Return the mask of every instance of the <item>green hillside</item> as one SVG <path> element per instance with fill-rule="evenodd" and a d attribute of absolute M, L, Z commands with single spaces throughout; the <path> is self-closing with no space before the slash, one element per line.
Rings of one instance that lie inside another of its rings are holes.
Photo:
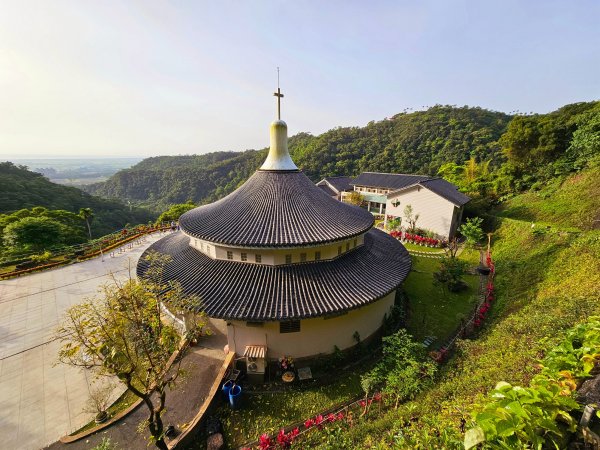
<path fill-rule="evenodd" d="M 471 413 L 478 411 L 490 392 L 500 380 L 525 387 L 539 370 L 538 362 L 548 350 L 562 340 L 567 329 L 591 316 L 600 314 L 600 230 L 565 232 L 560 229 L 573 223 L 569 217 L 552 216 L 546 214 L 555 200 L 551 198 L 541 198 L 529 204 L 530 193 L 513 198 L 511 204 L 528 204 L 528 215 L 547 218 L 553 227 L 545 233 L 535 233 L 528 221 L 511 218 L 499 218 L 494 232 L 492 252 L 496 263 L 496 299 L 485 327 L 476 339 L 460 341 L 455 356 L 443 369 L 436 384 L 414 400 L 384 413 L 377 419 L 358 422 L 350 429 L 331 430 L 325 435 L 315 432 L 304 445 L 316 448 L 372 448 L 425 449 L 432 448 L 461 449 L 464 435 L 461 429 L 461 418 L 468 429 L 471 425 Z M 588 180 L 599 174 L 593 168 L 569 179 L 555 190 L 554 196 L 561 198 L 578 189 L 582 198 L 590 195 Z M 581 208 L 581 215 L 593 215 L 598 213 L 598 196 L 594 202 L 575 204 L 571 209 Z"/>
<path fill-rule="evenodd" d="M 290 137 L 289 148 L 295 161 L 312 180 L 317 181 L 325 176 L 344 175 L 356 175 L 363 171 L 384 171 L 435 174 L 442 164 L 450 162 L 460 164 L 472 157 L 478 160 L 491 160 L 498 165 L 502 158 L 498 141 L 511 119 L 508 115 L 479 108 L 437 106 L 424 111 L 397 115 L 389 119 L 370 123 L 364 127 L 335 128 L 318 136 L 302 133 Z M 250 176 L 262 163 L 267 149 L 259 150 L 249 150 L 242 153 L 224 152 L 187 156 L 168 156 L 146 159 L 129 169 L 121 171 L 105 182 L 87 187 L 88 192 L 105 197 L 126 199 L 163 208 L 172 203 L 181 203 L 190 200 L 201 203 L 213 201 L 232 191 Z"/>
<path fill-rule="evenodd" d="M 64 210 L 76 213 L 82 208 L 91 208 L 94 213 L 92 231 L 93 237 L 108 234 L 128 224 L 146 223 L 156 217 L 145 209 L 137 208 L 130 208 L 119 201 L 103 199 L 89 194 L 78 189 L 53 183 L 39 173 L 31 172 L 25 167 L 15 165 L 9 162 L 1 162 L 0 167 L 0 213 L 9 213 L 28 208 L 43 207 L 52 210 Z"/>
<path fill-rule="evenodd" d="M 600 165 L 585 171 L 572 175 L 562 182 L 558 181 L 545 186 L 542 190 L 530 192 L 509 199 L 503 204 L 499 215 L 512 218 L 544 224 L 559 224 L 565 227 L 571 227 L 583 230 L 600 229 L 600 182 Z"/>

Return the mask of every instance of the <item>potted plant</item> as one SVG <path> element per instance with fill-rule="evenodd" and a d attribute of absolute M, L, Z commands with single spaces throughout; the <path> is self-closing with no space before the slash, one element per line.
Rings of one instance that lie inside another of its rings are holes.
<path fill-rule="evenodd" d="M 282 380 L 285 382 L 292 382 L 295 378 L 295 367 L 293 359 L 291 356 L 287 356 L 283 355 L 285 356 L 279 358 L 279 368 L 282 373 Z"/>
<path fill-rule="evenodd" d="M 109 417 L 107 410 L 110 405 L 111 396 L 116 386 L 113 382 L 103 384 L 90 387 L 89 394 L 89 398 L 86 407 L 83 411 L 95 414 L 94 420 L 96 424 L 104 423 Z"/>

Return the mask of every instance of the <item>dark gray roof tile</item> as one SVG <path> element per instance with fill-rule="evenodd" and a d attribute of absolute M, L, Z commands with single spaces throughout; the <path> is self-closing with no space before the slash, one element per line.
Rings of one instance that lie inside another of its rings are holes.
<path fill-rule="evenodd" d="M 404 187 L 412 185 L 420 181 L 430 179 L 430 177 L 423 175 L 391 174 L 386 173 L 364 172 L 352 181 L 351 185 L 385 188 L 394 190 L 403 188 Z"/>
<path fill-rule="evenodd" d="M 259 170 L 234 192 L 219 201 L 193 209 L 180 217 L 180 226 L 189 234 L 198 238 L 226 245 L 257 247 L 275 247 L 298 246 L 319 244 L 351 237 L 366 232 L 373 224 L 373 216 L 363 209 L 335 200 L 314 184 L 302 172 L 264 171 Z"/>
<path fill-rule="evenodd" d="M 148 250 L 170 255 L 173 261 L 165 269 L 165 279 L 180 282 L 186 293 L 198 295 L 202 303 L 200 307 L 211 317 L 229 319 L 260 321 L 301 319 L 329 315 L 361 307 L 379 299 L 396 289 L 405 279 L 411 268 L 411 258 L 401 243 L 379 230 L 371 230 L 365 236 L 364 245 L 331 261 L 312 262 L 282 266 L 273 266 L 223 260 L 214 260 L 188 245 L 190 239 L 182 233 L 171 234 L 150 246 Z M 148 264 L 141 258 L 137 268 L 138 276 L 143 277 Z"/>

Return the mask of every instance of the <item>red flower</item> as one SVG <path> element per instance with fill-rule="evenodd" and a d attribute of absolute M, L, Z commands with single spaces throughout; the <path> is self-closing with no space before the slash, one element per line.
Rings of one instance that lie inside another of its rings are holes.
<path fill-rule="evenodd" d="M 322 429 L 323 416 L 321 415 L 317 415 L 314 420 L 314 424 L 319 428 L 317 429 Z"/>
<path fill-rule="evenodd" d="M 343 420 L 344 418 L 344 414 L 343 412 L 339 412 L 336 417 L 337 420 Z"/>
<path fill-rule="evenodd" d="M 265 434 L 261 435 L 259 439 L 259 448 L 262 450 L 270 450 L 273 448 L 273 444 L 269 435 L 265 433 Z"/>
<path fill-rule="evenodd" d="M 367 404 L 365 400 L 361 400 L 359 403 L 360 406 L 364 408 L 365 408 Z"/>
<path fill-rule="evenodd" d="M 374 394 L 373 399 L 374 400 L 377 402 L 380 402 L 382 399 L 382 394 L 379 392 L 378 392 Z"/>
<path fill-rule="evenodd" d="M 315 423 L 315 422 L 312 418 L 308 418 L 304 423 L 305 428 L 311 428 Z"/>
<path fill-rule="evenodd" d="M 277 442 L 279 443 L 282 448 L 289 448 L 291 444 L 291 440 L 287 434 L 286 436 L 284 429 L 281 429 L 278 434 L 277 438 Z"/>
<path fill-rule="evenodd" d="M 336 420 L 336 416 L 332 413 L 329 413 L 326 418 L 327 421 L 330 422 L 334 422 Z"/>

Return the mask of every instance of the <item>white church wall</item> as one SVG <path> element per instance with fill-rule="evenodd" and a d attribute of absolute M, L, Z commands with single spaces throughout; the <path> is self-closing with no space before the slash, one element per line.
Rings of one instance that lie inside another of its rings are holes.
<path fill-rule="evenodd" d="M 228 247 L 219 245 L 203 240 L 190 237 L 190 245 L 200 251 L 215 259 L 228 260 L 228 252 L 231 252 L 231 259 L 235 261 L 243 261 L 242 253 L 245 253 L 245 262 L 250 263 L 257 263 L 256 255 L 260 255 L 260 264 L 273 265 L 281 265 L 286 264 L 286 256 L 290 254 L 292 263 L 298 263 L 302 262 L 302 253 L 304 255 L 306 262 L 316 261 L 316 252 L 320 252 L 320 260 L 330 260 L 340 256 L 339 250 L 341 246 L 341 255 L 364 244 L 364 235 L 360 235 L 350 239 L 347 239 L 323 246 L 287 248 L 288 249 L 250 248 Z"/>
<path fill-rule="evenodd" d="M 402 226 L 407 228 L 408 224 L 404 216 L 404 208 L 410 204 L 413 209 L 413 214 L 419 214 L 419 218 L 415 225 L 419 228 L 428 229 L 433 231 L 441 237 L 448 239 L 455 230 L 455 226 L 453 227 L 453 219 L 456 220 L 455 209 L 455 205 L 442 197 L 423 187 L 416 186 L 402 191 L 392 197 L 387 199 L 386 210 L 388 216 L 402 217 Z M 401 202 L 396 207 L 392 204 L 397 201 Z"/>
<path fill-rule="evenodd" d="M 395 291 L 382 299 L 359 309 L 350 311 L 346 314 L 328 319 L 320 318 L 302 320 L 300 326 L 300 332 L 290 333 L 280 333 L 280 322 L 264 322 L 262 327 L 247 326 L 246 322 L 238 321 L 231 321 L 228 325 L 228 342 L 230 350 L 242 355 L 247 345 L 266 345 L 268 349 L 268 358 L 277 358 L 284 355 L 289 355 L 295 358 L 300 358 L 324 354 L 332 353 L 335 345 L 342 350 L 357 344 L 352 335 L 357 331 L 363 340 L 369 337 L 381 327 L 384 316 L 394 304 Z"/>

